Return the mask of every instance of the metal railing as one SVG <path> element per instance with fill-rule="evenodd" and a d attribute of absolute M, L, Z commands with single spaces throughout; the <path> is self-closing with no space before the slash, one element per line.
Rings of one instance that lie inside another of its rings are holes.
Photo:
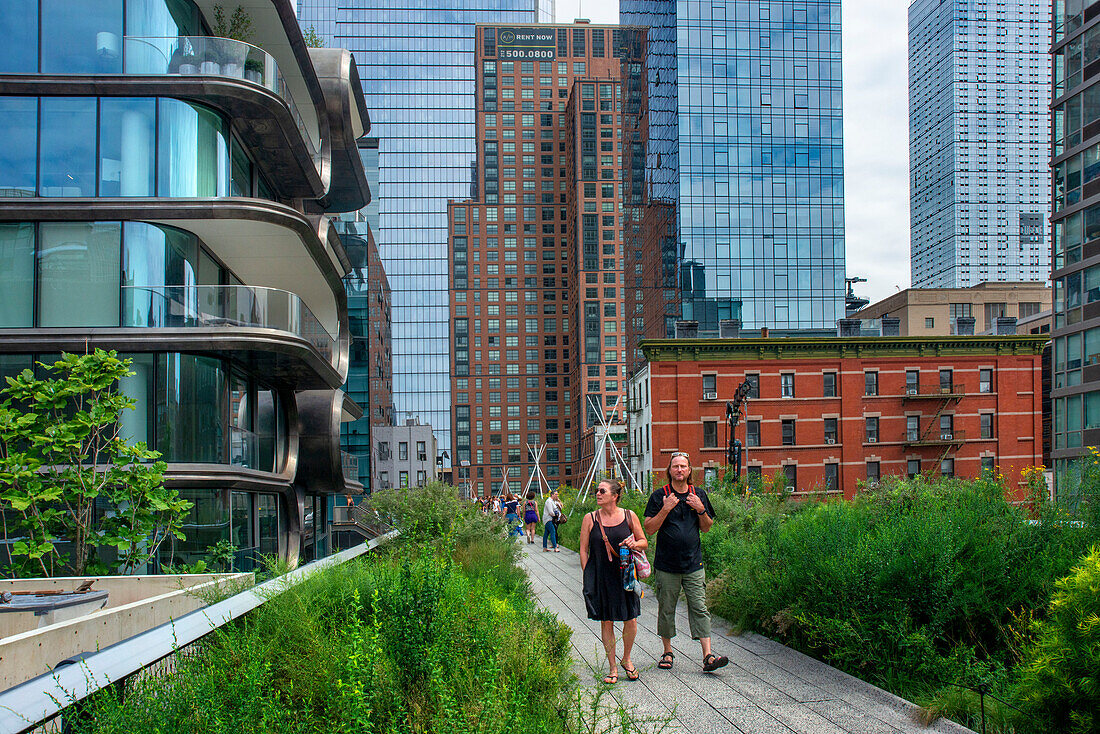
<path fill-rule="evenodd" d="M 357 546 L 309 564 L 217 603 L 182 616 L 99 651 L 81 655 L 75 664 L 58 665 L 52 673 L 39 676 L 0 693 L 0 731 L 21 734 L 45 725 L 51 729 L 64 730 L 64 709 L 80 702 L 93 693 L 119 682 L 140 671 L 169 661 L 177 655 L 187 655 L 192 645 L 224 625 L 256 608 L 320 571 L 343 563 L 368 552 L 396 537 L 397 531 L 391 531 Z"/>
<path fill-rule="evenodd" d="M 966 393 L 963 384 L 955 383 L 927 382 L 917 384 L 909 383 L 906 385 L 904 395 L 908 398 L 940 398 L 954 396 L 960 396 Z"/>
<path fill-rule="evenodd" d="M 306 340 L 331 363 L 337 342 L 298 295 L 281 289 L 250 286 L 122 286 L 122 326 L 150 328 L 247 327 L 268 328 L 292 333 Z"/>
<path fill-rule="evenodd" d="M 307 125 L 274 58 L 261 48 L 235 39 L 202 36 L 148 37 L 126 36 L 123 40 L 123 69 L 126 74 L 158 75 L 165 74 L 220 76 L 246 80 L 257 84 L 278 95 L 286 104 L 315 164 L 319 162 L 320 139 Z"/>

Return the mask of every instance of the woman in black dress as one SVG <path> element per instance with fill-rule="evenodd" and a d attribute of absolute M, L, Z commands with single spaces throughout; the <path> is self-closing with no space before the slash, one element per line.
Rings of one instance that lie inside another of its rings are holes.
<path fill-rule="evenodd" d="M 618 681 L 618 666 L 621 664 L 629 680 L 638 680 L 638 672 L 631 660 L 631 652 L 637 632 L 637 618 L 640 613 L 640 601 L 636 592 L 624 590 L 619 558 L 619 547 L 643 550 L 649 546 L 641 524 L 635 512 L 619 508 L 618 504 L 623 488 L 622 484 L 613 480 L 602 480 L 596 490 L 597 511 L 585 515 L 581 525 L 579 542 L 581 563 L 583 571 L 583 593 L 589 618 L 601 621 L 601 636 L 611 671 L 603 680 L 604 683 L 613 684 Z M 615 621 L 623 621 L 623 655 L 620 662 L 616 658 Z"/>

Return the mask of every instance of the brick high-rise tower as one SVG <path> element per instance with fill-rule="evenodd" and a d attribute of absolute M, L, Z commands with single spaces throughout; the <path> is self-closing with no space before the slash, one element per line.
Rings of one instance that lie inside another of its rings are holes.
<path fill-rule="evenodd" d="M 588 464 L 601 418 L 625 392 L 625 330 L 622 234 L 621 82 L 633 67 L 621 58 L 630 29 L 579 23 L 572 25 L 479 25 L 476 32 L 477 148 L 473 199 L 449 204 L 453 423 L 453 457 L 458 476 L 477 495 L 502 489 L 505 475 L 513 492 L 521 490 L 534 466 L 531 448 L 545 446 L 542 467 L 551 484 L 577 482 Z M 621 404 L 615 420 L 624 416 Z"/>

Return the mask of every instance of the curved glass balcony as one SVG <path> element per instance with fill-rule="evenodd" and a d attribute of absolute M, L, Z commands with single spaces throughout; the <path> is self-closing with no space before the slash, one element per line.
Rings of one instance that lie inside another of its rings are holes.
<path fill-rule="evenodd" d="M 281 289 L 247 286 L 122 286 L 122 326 L 149 328 L 197 328 L 204 327 L 249 328 L 268 328 L 291 333 L 307 341 L 331 363 L 338 342 L 324 327 L 298 295 Z"/>
<path fill-rule="evenodd" d="M 157 75 L 164 74 L 195 75 L 213 75 L 247 80 L 257 84 L 280 96 L 286 102 L 314 162 L 319 158 L 320 141 L 310 131 L 274 58 L 262 49 L 245 42 L 225 38 L 200 36 L 150 37 L 125 36 L 123 40 L 124 61 L 123 68 L 125 74 Z"/>

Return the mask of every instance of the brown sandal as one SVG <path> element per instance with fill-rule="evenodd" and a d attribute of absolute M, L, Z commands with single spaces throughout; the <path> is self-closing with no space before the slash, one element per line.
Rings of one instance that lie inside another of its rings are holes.
<path fill-rule="evenodd" d="M 664 652 L 661 656 L 657 666 L 658 668 L 668 670 L 672 669 L 675 655 L 671 652 Z"/>

